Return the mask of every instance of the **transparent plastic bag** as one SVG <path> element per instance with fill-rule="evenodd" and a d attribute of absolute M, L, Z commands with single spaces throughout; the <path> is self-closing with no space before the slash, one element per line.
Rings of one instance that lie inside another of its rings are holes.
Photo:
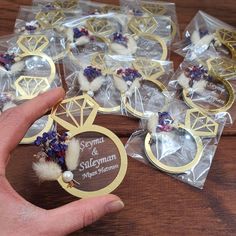
<path fill-rule="evenodd" d="M 79 54 L 88 54 L 96 52 L 108 52 L 115 55 L 119 55 L 145 56 L 158 60 L 166 60 L 168 57 L 168 48 L 170 37 L 170 18 L 163 16 L 154 18 L 152 16 L 150 20 L 156 23 L 152 28 L 151 34 L 146 26 L 143 32 L 136 30 L 140 26 L 136 19 L 131 19 L 131 23 L 126 15 L 116 13 L 112 12 L 107 14 L 87 16 L 68 20 L 64 25 L 67 39 L 67 46 L 69 50 L 75 57 Z M 131 27 L 133 31 L 129 31 Z"/>
<path fill-rule="evenodd" d="M 171 30 L 172 40 L 175 42 L 180 40 L 180 35 L 179 28 L 176 11 L 175 4 L 176 3 L 172 3 L 157 1 L 149 1 L 144 0 L 140 1 L 135 1 L 137 2 L 131 1 L 130 3 L 126 1 L 120 1 L 122 9 L 127 12 L 131 15 L 143 17 L 154 16 L 166 16 L 171 18 Z"/>
<path fill-rule="evenodd" d="M 206 180 L 222 131 L 224 126 L 225 120 L 224 118 L 208 117 L 206 122 L 203 114 L 196 110 L 190 110 L 185 104 L 178 101 L 172 101 L 169 105 L 165 107 L 165 112 L 159 113 L 159 122 L 153 134 L 149 136 L 156 137 L 148 142 L 148 138 L 149 132 L 147 128 L 147 121 L 143 121 L 140 129 L 134 132 L 129 139 L 126 145 L 127 154 L 133 158 L 144 163 L 145 164 L 150 165 L 167 173 L 183 182 L 187 183 L 195 187 L 202 189 Z M 195 131 L 209 131 L 208 127 L 212 127 L 213 123 L 217 129 L 212 130 L 204 136 L 203 133 L 200 134 Z M 190 124 L 186 120 L 186 116 L 198 118 L 196 120 L 192 118 Z M 165 129 L 169 124 L 172 129 Z"/>
<path fill-rule="evenodd" d="M 66 82 L 68 89 L 67 96 L 72 97 L 86 92 L 96 100 L 101 107 L 99 112 L 108 113 L 113 113 L 127 115 L 131 114 L 137 117 L 147 116 L 152 111 L 158 111 L 169 99 L 167 88 L 168 83 L 173 73 L 173 63 L 168 61 L 158 61 L 140 57 L 138 58 L 112 55 L 97 53 L 96 53 L 78 58 L 77 63 L 72 64 L 71 61 L 65 61 L 64 67 Z M 86 70 L 90 67 L 91 71 L 97 72 L 98 70 L 99 74 L 94 80 L 89 78 Z M 97 78 L 102 80 L 100 87 L 95 87 L 99 84 L 93 81 Z"/>
<path fill-rule="evenodd" d="M 195 107 L 208 114 L 214 114 L 220 117 L 223 116 L 227 117 L 227 124 L 231 124 L 235 121 L 236 111 L 235 101 L 236 77 L 235 64 L 233 60 L 228 58 L 223 57 L 213 51 L 208 51 L 204 53 L 192 60 L 187 57 L 185 59 L 181 64 L 169 82 L 169 90 L 172 95 L 180 99 L 185 101 L 188 106 L 193 108 Z"/>
<path fill-rule="evenodd" d="M 234 46 L 230 44 L 230 41 L 235 41 L 235 33 L 236 29 L 214 17 L 209 15 L 203 11 L 199 11 L 192 20 L 186 28 L 183 34 L 183 38 L 181 41 L 177 42 L 173 45 L 173 50 L 180 55 L 184 56 L 188 53 L 192 53 L 197 56 L 204 52 L 208 49 L 212 47 L 221 54 L 225 56 L 234 57 L 230 51 L 231 47 L 235 52 Z M 224 37 L 228 34 L 228 37 Z"/>
<path fill-rule="evenodd" d="M 63 34 L 63 29 L 62 25 L 65 20 L 69 18 L 73 17 L 78 14 L 81 14 L 81 11 L 68 9 L 68 10 L 52 8 L 51 9 L 50 4 L 43 7 L 44 6 L 21 6 L 15 23 L 15 32 L 18 33 L 27 33 L 31 34 L 40 31 L 49 29 L 53 29 L 54 31 L 58 33 Z"/>
<path fill-rule="evenodd" d="M 60 77 L 57 72 L 58 69 L 51 57 L 50 50 L 46 47 L 49 46 L 46 35 L 35 35 L 31 36 L 27 35 L 8 35 L 0 38 L 0 105 L 0 113 L 12 107 L 14 107 L 52 88 L 61 86 L 61 82 Z M 45 116 L 36 121 L 29 130 L 21 143 L 32 143 L 38 134 L 51 129 L 53 125 L 52 119 L 48 116 Z M 49 48 L 53 48 L 52 41 Z"/>

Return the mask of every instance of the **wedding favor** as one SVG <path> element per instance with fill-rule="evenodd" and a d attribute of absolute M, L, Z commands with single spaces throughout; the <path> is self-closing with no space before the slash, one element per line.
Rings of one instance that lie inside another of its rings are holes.
<path fill-rule="evenodd" d="M 204 183 L 211 165 L 212 160 L 225 122 L 224 118 L 209 117 L 197 109 L 195 108 L 189 109 L 182 103 L 178 101 L 172 101 L 159 112 L 150 115 L 145 128 L 139 130 L 133 133 L 126 145 L 127 154 L 130 156 L 147 164 L 149 163 L 153 166 L 161 170 L 170 174 L 174 177 L 182 181 L 199 188 L 203 188 Z"/>
<path fill-rule="evenodd" d="M 61 83 L 56 72 L 56 67 L 53 60 L 50 56 L 50 51 L 46 48 L 50 45 L 46 35 L 36 34 L 34 35 L 14 35 L 0 38 L 0 48 L 1 52 L 0 59 L 0 73 L 1 81 L 0 79 L 1 95 L 1 111 L 4 111 L 9 108 L 14 107 L 25 101 L 34 97 L 41 93 L 46 91 L 53 87 L 60 86 Z M 51 129 L 53 123 L 51 117 L 45 116 L 36 121 L 27 133 L 25 137 L 20 143 L 32 143 L 37 136 L 42 133 Z"/>
<path fill-rule="evenodd" d="M 66 81 L 68 89 L 67 96 L 69 97 L 77 95 L 82 93 L 86 93 L 95 99 L 100 106 L 99 111 L 103 113 L 118 113 L 126 115 L 131 114 L 139 118 L 147 116 L 149 112 L 154 110 L 158 111 L 170 98 L 166 87 L 173 72 L 173 62 L 152 60 L 142 57 L 132 58 L 134 57 L 114 56 L 106 54 L 97 53 L 90 56 L 84 57 L 79 66 L 76 64 L 74 65 L 69 62 L 65 62 Z"/>
<path fill-rule="evenodd" d="M 147 1 L 143 0 L 145 1 L 136 1 L 138 2 L 132 1 L 120 1 L 122 11 L 127 13 L 131 18 L 131 16 L 140 17 L 148 17 L 165 16 L 170 17 L 171 21 L 170 27 L 171 31 L 171 37 L 173 41 L 178 41 L 180 37 L 179 36 L 179 31 L 178 22 L 176 14 L 175 4 L 173 3 L 162 2 L 156 1 Z"/>
<path fill-rule="evenodd" d="M 206 53 L 194 60 L 189 60 L 186 58 L 174 75 L 170 81 L 169 85 L 177 96 L 180 91 L 181 96 L 188 106 L 192 108 L 196 108 L 208 114 L 215 114 L 223 116 L 229 115 L 230 120 L 231 124 L 235 118 L 235 88 L 236 84 L 234 79 L 236 74 L 235 73 L 235 66 L 233 60 L 221 57 L 214 54 Z"/>
<path fill-rule="evenodd" d="M 33 168 L 41 181 L 48 181 L 57 180 L 62 187 L 68 192 L 73 195 L 82 198 L 107 194 L 111 192 L 119 186 L 125 175 L 127 168 L 127 157 L 124 146 L 118 137 L 109 130 L 103 127 L 93 124 L 98 110 L 99 106 L 92 98 L 87 95 L 71 98 L 63 101 L 53 109 L 51 116 L 59 125 L 68 130 L 68 134 L 58 134 L 55 132 L 45 133 L 42 137 L 38 137 L 35 144 L 43 148 L 36 156 L 38 161 L 33 164 Z"/>
<path fill-rule="evenodd" d="M 71 19 L 63 25 L 66 36 L 68 50 L 72 60 L 77 60 L 77 55 L 86 54 L 97 52 L 107 52 L 114 55 L 135 56 L 144 56 L 159 60 L 165 60 L 168 56 L 168 43 L 170 39 L 170 19 L 166 17 L 159 17 L 155 19 L 154 17 L 146 18 L 142 20 L 133 18 L 128 23 L 128 16 L 112 12 L 107 14 L 87 16 L 79 18 Z M 156 23 L 150 30 L 149 28 L 152 21 Z M 140 31 L 140 27 L 144 30 Z M 144 28 L 142 28 L 142 24 Z"/>
<path fill-rule="evenodd" d="M 222 55 L 231 58 L 235 59 L 236 55 L 235 47 L 236 37 L 236 29 L 229 25 L 209 15 L 202 11 L 199 11 L 190 23 L 185 30 L 183 34 L 183 40 L 174 44 L 173 48 L 174 48 L 175 52 L 181 55 L 185 56 L 189 52 L 193 53 L 192 57 L 193 56 L 197 57 L 197 56 L 205 51 L 211 47 L 212 47 Z"/>

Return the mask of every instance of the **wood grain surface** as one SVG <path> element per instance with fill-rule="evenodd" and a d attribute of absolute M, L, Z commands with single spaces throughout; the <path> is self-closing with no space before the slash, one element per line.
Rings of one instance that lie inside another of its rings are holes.
<path fill-rule="evenodd" d="M 224 133 L 217 150 L 204 190 L 199 190 L 182 183 L 150 167 L 144 165 L 130 158 L 127 175 L 124 181 L 121 185 L 114 193 L 120 196 L 126 204 L 125 209 L 120 213 L 105 217 L 96 223 L 71 235 L 83 235 L 87 236 L 98 235 L 186 235 L 236 235 L 236 162 L 235 164 L 236 150 L 235 146 L 236 140 L 236 124 L 233 127 L 225 129 Z M 63 205 L 76 199 L 61 189 L 57 183 L 46 183 L 39 185 L 37 180 L 31 168 L 33 159 L 33 155 L 36 151 L 36 147 L 23 145 L 16 148 L 9 163 L 7 170 L 7 175 L 10 182 L 17 192 L 35 205 L 48 209 Z M 190 0 L 186 1 L 180 0 L 172 0 L 176 3 L 181 32 L 183 30 L 198 10 L 203 10 L 212 15 L 232 25 L 236 26 L 236 20 L 235 16 L 236 8 L 235 0 L 206 0 L 202 1 Z M 121 117 L 117 116 L 100 116 L 96 119 L 96 123 L 100 124 L 110 129 L 120 136 L 124 144 L 130 135 L 138 126 L 138 120 L 134 118 Z M 0 35 L 12 33 L 14 24 L 20 4 L 30 5 L 32 3 L 28 0 L 20 0 L 10 1 L 0 0 Z M 176 68 L 183 59 L 173 53 L 171 57 L 174 62 Z M 118 1 L 107 0 L 102 2 L 113 3 L 117 3 Z"/>

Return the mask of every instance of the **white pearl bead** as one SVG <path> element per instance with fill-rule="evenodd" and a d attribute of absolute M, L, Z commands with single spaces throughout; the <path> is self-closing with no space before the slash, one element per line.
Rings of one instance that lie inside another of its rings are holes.
<path fill-rule="evenodd" d="M 95 96 L 94 95 L 94 92 L 90 90 L 86 93 L 91 97 Z"/>
<path fill-rule="evenodd" d="M 70 171 L 65 171 L 62 176 L 63 181 L 67 183 L 71 182 L 73 180 L 74 176 L 72 172 Z"/>

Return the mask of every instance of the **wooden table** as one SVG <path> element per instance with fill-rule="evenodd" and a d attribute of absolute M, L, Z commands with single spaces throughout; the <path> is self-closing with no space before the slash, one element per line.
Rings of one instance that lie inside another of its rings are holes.
<path fill-rule="evenodd" d="M 96 223 L 72 235 L 236 235 L 236 162 L 235 164 L 236 150 L 235 146 L 236 140 L 236 125 L 231 128 L 226 128 L 217 150 L 204 190 L 199 190 L 182 183 L 158 171 L 144 165 L 130 158 L 127 175 L 123 183 L 114 193 L 120 196 L 124 201 L 126 205 L 125 209 L 120 213 L 105 217 Z M 39 186 L 31 167 L 33 159 L 32 155 L 35 151 L 35 147 L 31 146 L 19 146 L 13 154 L 7 170 L 8 179 L 16 190 L 29 201 L 38 206 L 50 209 L 75 200 L 76 199 L 62 190 L 57 183 L 45 183 Z M 181 32 L 199 9 L 203 10 L 212 15 L 232 25 L 236 26 L 236 5 L 234 0 L 208 0 L 200 1 L 190 0 L 186 1 L 178 0 L 173 0 L 177 6 L 177 10 Z M 16 0 L 12 1 L 0 0 L 0 34 L 4 35 L 12 32 L 15 19 L 20 4 L 26 4 L 30 5 L 30 0 Z M 97 122 L 116 132 L 122 139 L 124 143 L 132 132 L 138 125 L 138 120 L 124 117 L 112 117 L 115 125 L 110 123 L 111 117 L 105 117 L 98 117 Z M 176 55 L 172 55 L 176 68 L 183 58 Z M 107 0 L 106 2 L 115 2 Z"/>

